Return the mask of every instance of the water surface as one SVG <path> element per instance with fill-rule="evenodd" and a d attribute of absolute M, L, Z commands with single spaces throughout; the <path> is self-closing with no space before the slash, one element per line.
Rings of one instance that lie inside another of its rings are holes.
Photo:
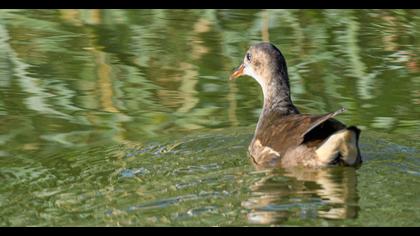
<path fill-rule="evenodd" d="M 419 71 L 420 17 L 418 10 L 190 10 L 1 10 L 0 16 L 0 153 L 0 226 L 244 226 L 418 226 L 420 221 L 420 75 Z M 343 122 L 357 125 L 362 129 L 361 148 L 365 162 L 360 169 L 339 167 L 316 171 L 298 169 L 288 170 L 256 171 L 247 158 L 246 151 L 254 130 L 263 101 L 262 92 L 254 80 L 244 77 L 233 83 L 226 80 L 232 69 L 239 64 L 250 44 L 270 40 L 282 50 L 288 63 L 293 100 L 303 113 L 326 113 L 344 106 L 348 111 L 337 117 Z"/>

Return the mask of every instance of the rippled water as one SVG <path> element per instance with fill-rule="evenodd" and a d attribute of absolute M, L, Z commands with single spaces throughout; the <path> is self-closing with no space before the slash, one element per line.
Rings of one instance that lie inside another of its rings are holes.
<path fill-rule="evenodd" d="M 293 226 L 418 226 L 420 221 L 420 91 L 419 55 L 420 39 L 420 11 L 416 10 L 188 10 L 0 10 L 0 226 L 215 226 L 270 225 Z M 255 171 L 246 154 L 262 104 L 262 93 L 256 82 L 249 78 L 240 78 L 234 83 L 226 81 L 230 73 L 241 60 L 249 44 L 268 39 L 281 49 L 288 62 L 293 99 L 302 112 L 325 113 L 344 107 L 348 110 L 337 118 L 344 122 L 358 125 L 362 130 L 361 147 L 365 162 L 360 169 L 339 167 L 315 171 L 300 169 Z"/>

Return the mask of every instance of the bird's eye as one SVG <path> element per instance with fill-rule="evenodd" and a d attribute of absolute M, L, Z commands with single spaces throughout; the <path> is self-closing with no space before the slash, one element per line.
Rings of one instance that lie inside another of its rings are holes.
<path fill-rule="evenodd" d="M 247 60 L 250 61 L 251 61 L 251 55 L 252 54 L 248 53 L 246 55 Z"/>

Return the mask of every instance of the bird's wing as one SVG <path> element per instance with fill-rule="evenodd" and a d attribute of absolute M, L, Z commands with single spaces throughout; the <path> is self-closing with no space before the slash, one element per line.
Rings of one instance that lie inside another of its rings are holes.
<path fill-rule="evenodd" d="M 310 125 L 307 129 L 306 127 L 306 131 L 301 134 L 301 137 L 303 137 L 313 130 L 313 129 L 317 127 L 324 122 L 333 117 L 345 111 L 344 107 L 334 112 L 329 113 L 324 115 L 316 116 L 312 117 L 311 121 L 309 123 Z"/>
<path fill-rule="evenodd" d="M 345 125 L 331 118 L 341 113 L 345 110 L 341 109 L 337 111 L 322 115 L 295 114 L 275 119 L 269 119 L 260 126 L 257 131 L 256 139 L 260 140 L 262 145 L 270 147 L 281 154 L 284 154 L 288 148 L 297 146 L 303 143 L 305 143 L 310 146 L 317 145 L 325 140 L 329 136 L 337 131 L 346 127 Z"/>

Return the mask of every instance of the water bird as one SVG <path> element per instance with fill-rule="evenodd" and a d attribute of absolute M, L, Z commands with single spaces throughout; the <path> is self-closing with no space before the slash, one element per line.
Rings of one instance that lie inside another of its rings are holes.
<path fill-rule="evenodd" d="M 270 42 L 262 42 L 251 46 L 246 53 L 242 62 L 232 73 L 228 80 L 234 80 L 243 75 L 248 75 L 255 79 L 262 88 L 264 99 L 263 108 L 258 121 L 253 138 L 248 148 L 248 152 L 254 164 L 258 167 L 266 168 L 279 167 L 294 167 L 298 166 L 314 168 L 320 168 L 334 165 L 355 166 L 360 166 L 362 162 L 359 146 L 360 129 L 355 126 L 348 126 L 333 118 L 344 111 L 344 107 L 334 112 L 320 115 L 301 114 L 292 101 L 286 61 L 280 50 Z"/>

